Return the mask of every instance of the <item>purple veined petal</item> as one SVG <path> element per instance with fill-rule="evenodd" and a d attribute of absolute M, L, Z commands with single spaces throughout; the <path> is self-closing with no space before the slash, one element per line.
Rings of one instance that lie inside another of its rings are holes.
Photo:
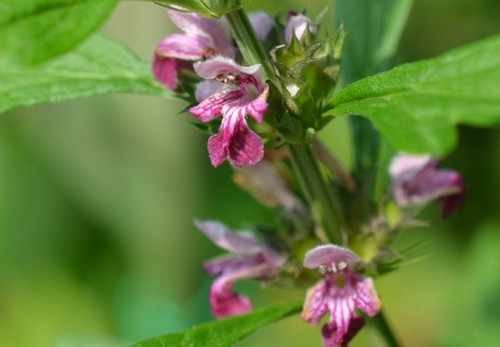
<path fill-rule="evenodd" d="M 365 322 L 363 317 L 351 317 L 351 318 L 347 325 L 347 331 L 342 334 L 343 331 L 339 331 L 335 322 L 331 322 L 326 324 L 322 327 L 322 333 L 323 343 L 325 347 L 335 347 L 340 345 L 342 347 L 347 347 L 349 343 L 360 330 L 364 326 Z"/>
<path fill-rule="evenodd" d="M 228 147 L 224 143 L 224 139 L 222 134 L 218 133 L 219 134 L 212 135 L 209 139 L 207 145 L 208 150 L 211 163 L 215 168 L 223 164 L 227 160 L 228 156 Z"/>
<path fill-rule="evenodd" d="M 259 11 L 257 12 L 253 12 L 248 14 L 249 20 L 258 38 L 261 42 L 265 41 L 271 31 L 276 28 L 276 24 L 274 20 L 270 15 L 263 11 Z"/>
<path fill-rule="evenodd" d="M 200 35 L 180 34 L 171 34 L 164 38 L 157 47 L 155 51 L 155 56 L 160 57 L 171 57 L 184 60 L 195 61 L 202 59 L 205 50 L 214 46 L 212 41 L 209 37 Z"/>
<path fill-rule="evenodd" d="M 427 166 L 432 159 L 431 159 L 430 155 L 397 154 L 391 161 L 389 168 L 389 172 L 393 180 L 404 181 L 410 179 Z"/>
<path fill-rule="evenodd" d="M 349 323 L 348 330 L 344 336 L 341 345 L 341 347 L 347 347 L 349 343 L 355 336 L 363 327 L 365 323 L 365 321 L 364 317 L 360 316 L 358 317 L 352 317 Z"/>
<path fill-rule="evenodd" d="M 226 57 L 220 56 L 213 57 L 214 58 L 199 62 L 194 65 L 194 68 L 197 74 L 206 79 L 215 79 L 219 75 L 229 75 L 227 74 L 238 75 L 244 74 L 253 75 L 257 80 L 261 80 L 260 79 L 261 64 L 257 64 L 246 67 L 241 66 L 232 59 Z"/>
<path fill-rule="evenodd" d="M 328 281 L 323 279 L 318 282 L 314 287 L 310 288 L 307 292 L 306 297 L 301 315 L 302 319 L 309 324 L 315 326 L 319 323 L 322 318 L 328 311 L 328 306 L 327 302 L 328 296 L 328 289 L 329 285 Z"/>
<path fill-rule="evenodd" d="M 207 98 L 194 107 L 190 108 L 189 112 L 198 118 L 203 122 L 208 122 L 214 119 L 223 113 L 223 107 L 230 103 L 237 102 L 241 98 L 243 94 L 241 89 L 232 89 L 228 87 L 216 93 L 211 95 Z"/>
<path fill-rule="evenodd" d="M 300 40 L 306 31 L 307 30 L 313 33 L 316 33 L 316 28 L 308 17 L 296 12 L 291 11 L 287 17 L 287 22 L 285 28 L 285 42 L 290 43 L 294 35 Z"/>
<path fill-rule="evenodd" d="M 229 30 L 225 22 L 221 20 L 209 19 L 194 13 L 188 13 L 169 10 L 168 13 L 173 22 L 182 30 L 187 33 L 199 35 L 203 35 L 211 37 L 217 50 L 223 55 L 232 58 L 236 56 L 234 48 L 230 40 Z"/>
<path fill-rule="evenodd" d="M 361 260 L 355 253 L 348 249 L 343 247 L 331 244 L 317 246 L 306 253 L 305 258 L 303 263 L 304 267 L 311 269 L 317 268 L 322 265 L 329 266 L 332 264 L 337 264 L 341 262 L 346 262 L 349 266 Z"/>
<path fill-rule="evenodd" d="M 356 307 L 370 316 L 373 316 L 379 313 L 382 307 L 382 303 L 378 296 L 373 283 L 373 279 L 370 277 L 364 277 L 360 275 L 354 274 L 355 278 L 357 278 L 353 282 L 356 293 L 353 297 L 355 307 Z"/>
<path fill-rule="evenodd" d="M 218 246 L 233 253 L 242 254 L 255 254 L 259 252 L 266 251 L 266 246 L 262 243 L 253 237 L 251 233 L 235 233 L 222 223 L 215 221 L 203 221 L 195 220 L 194 222 L 197 228 L 201 231 Z"/>
<path fill-rule="evenodd" d="M 256 164 L 262 160 L 264 155 L 264 145 L 262 139 L 250 129 L 246 123 L 245 119 L 240 117 L 228 147 L 228 154 L 229 160 L 233 166 L 239 168 L 247 165 L 251 166 Z"/>
<path fill-rule="evenodd" d="M 269 89 L 267 85 L 266 86 L 259 95 L 255 99 L 254 94 L 258 92 L 255 85 L 245 83 L 241 85 L 243 93 L 242 97 L 239 101 L 239 106 L 243 107 L 243 113 L 250 116 L 260 124 L 263 120 L 268 107 L 267 99 L 269 94 Z"/>
<path fill-rule="evenodd" d="M 198 102 L 200 102 L 206 99 L 212 95 L 217 93 L 222 92 L 222 90 L 227 88 L 227 85 L 223 83 L 216 80 L 204 80 L 206 81 L 199 82 L 196 87 L 195 93 L 195 97 Z"/>

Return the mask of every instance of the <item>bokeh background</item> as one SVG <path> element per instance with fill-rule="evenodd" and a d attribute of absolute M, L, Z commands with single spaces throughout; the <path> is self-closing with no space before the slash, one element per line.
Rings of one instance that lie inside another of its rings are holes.
<path fill-rule="evenodd" d="M 200 262 L 221 252 L 193 227 L 193 217 L 222 220 L 236 228 L 243 228 L 252 222 L 273 223 L 277 212 L 264 209 L 231 182 L 231 169 L 226 165 L 216 170 L 211 167 L 206 152 L 206 136 L 188 124 L 189 116 L 179 114 L 185 105 L 179 101 L 129 95 L 110 95 L 17 110 L 0 116 L 0 345 L 5 347 L 70 346 L 118 346 L 158 334 L 182 329 L 211 319 L 207 299 L 211 279 L 201 272 Z M 461 214 L 442 222 L 436 206 L 425 211 L 423 216 L 431 221 L 428 227 L 409 230 L 397 241 L 400 247 L 424 241 L 429 254 L 425 259 L 376 280 L 376 285 L 384 303 L 387 317 L 404 346 L 498 346 L 500 342 L 500 138 L 500 128 L 481 129 L 460 127 L 460 145 L 442 164 L 462 172 L 468 187 L 468 198 Z M 414 5 L 397 59 L 399 63 L 432 57 L 450 48 L 500 33 L 500 2 L 492 0 L 417 0 Z M 165 35 L 175 30 L 162 8 L 151 3 L 122 2 L 102 29 L 104 33 L 127 43 L 140 57 L 149 60 L 156 45 Z M 318 329 L 307 326 L 295 315 L 252 336 L 239 346 L 321 346 Z M 346 121 L 341 119 L 331 123 L 322 135 L 348 167 L 351 162 L 351 146 Z M 262 8 L 273 14 L 283 14 L 290 9 L 307 9 L 314 16 L 326 5 L 326 1 L 253 1 L 249 8 Z M 236 286 L 252 296 L 257 308 L 271 302 L 300 298 L 301 293 L 268 288 L 262 291 L 257 283 L 249 282 Z M 370 346 L 374 343 L 368 330 L 364 330 L 353 346 Z"/>

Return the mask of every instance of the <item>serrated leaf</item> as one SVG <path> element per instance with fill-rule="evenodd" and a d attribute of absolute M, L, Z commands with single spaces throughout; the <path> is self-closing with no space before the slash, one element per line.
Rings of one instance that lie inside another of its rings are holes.
<path fill-rule="evenodd" d="M 249 1 L 241 0 L 145 0 L 148 1 L 153 1 L 160 4 L 179 6 L 186 10 L 196 12 L 204 16 L 209 17 L 216 18 L 220 18 L 227 13 L 242 7 L 244 2 L 245 3 Z"/>
<path fill-rule="evenodd" d="M 45 64 L 30 68 L 21 68 L 4 70 L 0 69 L 0 113 L 18 107 L 67 100 L 92 95 L 116 92 L 124 92 L 165 96 L 171 94 L 168 90 L 153 79 L 150 69 L 150 64 L 142 61 L 132 52 L 122 45 L 101 35 L 96 35 L 74 51 Z"/>
<path fill-rule="evenodd" d="M 57 55 L 68 51 L 95 31 L 111 13 L 118 0 L 2 0 L 0 7 L 0 65 L 31 65 L 45 61 Z"/>
<path fill-rule="evenodd" d="M 299 312 L 302 306 L 302 302 L 296 302 L 277 305 L 258 310 L 252 313 L 241 316 L 230 317 L 222 320 L 202 324 L 181 332 L 167 334 L 139 342 L 130 347 L 165 347 L 169 346 L 176 347 L 222 347 L 231 346 L 247 337 L 258 330 L 268 325 L 295 313 Z"/>
<path fill-rule="evenodd" d="M 378 129 L 397 150 L 419 153 L 429 153 L 439 156 L 448 152 L 456 145 L 457 135 L 455 125 L 459 123 L 484 126 L 492 125 L 500 120 L 500 44 L 500 35 L 476 43 L 453 50 L 436 58 L 400 66 L 386 72 L 366 78 L 347 87 L 335 97 L 327 107 L 325 114 L 337 116 L 344 115 L 362 115 L 370 118 Z"/>

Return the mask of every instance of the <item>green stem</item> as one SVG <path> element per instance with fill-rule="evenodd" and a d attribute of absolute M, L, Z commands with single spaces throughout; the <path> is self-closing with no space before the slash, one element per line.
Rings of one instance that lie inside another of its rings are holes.
<path fill-rule="evenodd" d="M 396 338 L 391 329 L 384 316 L 383 311 L 380 311 L 377 315 L 367 321 L 371 326 L 375 328 L 377 332 L 380 336 L 385 342 L 387 346 L 392 347 L 398 347 L 399 345 Z"/>
<path fill-rule="evenodd" d="M 267 53 L 260 42 L 255 33 L 244 10 L 240 8 L 226 14 L 227 19 L 233 35 L 243 56 L 247 63 L 252 64 L 261 64 L 266 78 L 270 80 L 277 86 L 279 85 L 274 68 Z"/>
<path fill-rule="evenodd" d="M 341 221 L 340 206 L 333 196 L 331 187 L 329 187 L 322 172 L 319 167 L 317 159 L 308 145 L 303 144 L 299 145 L 289 143 L 288 148 L 291 155 L 295 171 L 298 177 L 299 181 L 317 220 L 322 227 L 326 235 L 327 241 L 342 245 L 344 242 L 341 230 Z"/>
<path fill-rule="evenodd" d="M 341 229 L 341 220 L 340 207 L 333 196 L 332 191 L 319 167 L 318 162 L 308 145 L 304 144 L 299 145 L 289 144 L 289 149 L 299 181 L 317 220 L 326 234 L 325 241 L 333 242 L 337 244 L 344 244 Z M 254 64 L 261 64 L 263 68 L 265 76 L 270 80 L 279 88 L 280 85 L 270 58 L 259 41 L 243 9 L 238 9 L 226 14 L 227 19 L 233 35 L 247 63 Z"/>

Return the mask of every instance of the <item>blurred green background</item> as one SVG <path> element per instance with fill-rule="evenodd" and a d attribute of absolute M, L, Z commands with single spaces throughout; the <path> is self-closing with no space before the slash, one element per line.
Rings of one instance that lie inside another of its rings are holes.
<path fill-rule="evenodd" d="M 206 152 L 206 137 L 188 124 L 188 116 L 177 115 L 186 106 L 178 101 L 128 95 L 112 95 L 19 110 L 0 116 L 0 345 L 5 347 L 70 346 L 117 346 L 169 331 L 179 330 L 210 319 L 207 295 L 212 280 L 201 272 L 200 262 L 221 252 L 193 227 L 193 217 L 222 220 L 236 228 L 243 228 L 251 222 L 273 222 L 277 212 L 264 209 L 231 182 L 231 169 L 226 165 L 216 170 L 211 167 Z M 430 226 L 407 231 L 398 241 L 401 246 L 425 240 L 429 254 L 424 260 L 378 279 L 375 284 L 384 303 L 387 316 L 404 346 L 498 346 L 500 342 L 500 162 L 500 129 L 460 128 L 460 146 L 442 165 L 461 171 L 468 186 L 468 198 L 461 214 L 442 222 L 436 206 L 425 211 L 424 217 L 431 220 Z M 500 2 L 496 0 L 416 0 L 403 38 L 397 63 L 432 57 L 450 48 L 500 32 Z M 151 3 L 122 2 L 101 31 L 128 44 L 142 58 L 149 60 L 156 45 L 165 35 L 174 31 L 164 9 Z M 321 346 L 318 328 L 309 327 L 294 316 L 272 326 L 244 341 L 240 346 Z M 348 166 L 351 162 L 349 137 L 345 118 L 331 123 L 322 136 Z M 273 14 L 284 14 L 287 10 L 308 8 L 313 17 L 326 5 L 326 1 L 254 1 L 249 8 L 262 8 Z M 258 283 L 239 283 L 238 289 L 250 293 L 257 307 L 279 300 L 300 299 L 300 293 L 274 289 L 260 290 Z M 373 345 L 370 331 L 365 329 L 353 345 L 362 346 Z"/>

